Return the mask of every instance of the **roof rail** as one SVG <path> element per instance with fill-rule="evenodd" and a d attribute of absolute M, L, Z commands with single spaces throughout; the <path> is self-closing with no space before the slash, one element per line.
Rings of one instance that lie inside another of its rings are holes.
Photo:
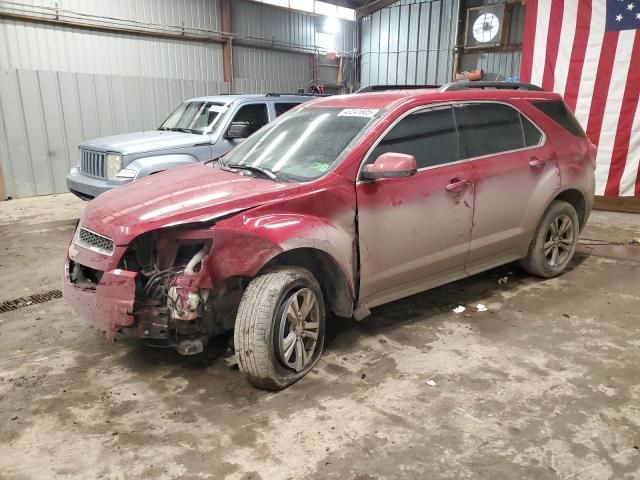
<path fill-rule="evenodd" d="M 292 96 L 298 96 L 319 97 L 323 97 L 332 96 L 329 94 L 305 93 L 281 93 L 269 92 L 271 93 L 266 93 L 265 97 L 271 97 Z"/>
<path fill-rule="evenodd" d="M 421 89 L 431 89 L 440 88 L 440 85 L 369 85 L 371 86 L 364 87 L 356 91 L 355 93 L 362 93 L 383 91 L 396 90 Z"/>
<path fill-rule="evenodd" d="M 475 81 L 474 81 L 470 82 L 454 82 L 448 83 L 440 87 L 440 91 L 443 92 L 458 91 L 470 89 L 494 89 L 538 91 L 543 91 L 543 89 L 538 86 L 528 83 L 506 82 Z"/>

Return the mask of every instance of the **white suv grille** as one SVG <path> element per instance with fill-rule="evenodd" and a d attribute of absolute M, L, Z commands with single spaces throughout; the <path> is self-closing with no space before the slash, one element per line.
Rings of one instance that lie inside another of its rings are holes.
<path fill-rule="evenodd" d="M 106 154 L 102 152 L 97 152 L 85 150 L 81 150 L 81 154 L 80 169 L 83 174 L 96 178 L 106 178 L 105 171 L 105 158 Z"/>

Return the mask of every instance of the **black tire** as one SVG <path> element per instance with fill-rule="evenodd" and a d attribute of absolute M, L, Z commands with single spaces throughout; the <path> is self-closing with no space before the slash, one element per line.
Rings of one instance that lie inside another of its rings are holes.
<path fill-rule="evenodd" d="M 537 228 L 526 257 L 520 261 L 522 268 L 529 273 L 544 278 L 550 278 L 560 275 L 564 271 L 574 255 L 579 236 L 580 228 L 578 216 L 574 207 L 565 201 L 555 200 L 551 204 L 543 216 Z M 569 222 L 565 230 L 560 233 L 566 222 Z M 571 232 L 570 240 L 566 235 Z"/>
<path fill-rule="evenodd" d="M 238 311 L 234 332 L 234 340 L 239 369 L 244 373 L 248 381 L 255 387 L 268 390 L 280 390 L 293 384 L 309 372 L 318 361 L 322 353 L 325 333 L 325 312 L 322 291 L 315 277 L 305 268 L 287 266 L 270 271 L 257 277 L 250 282 L 242 297 Z M 317 318 L 317 322 L 305 322 L 300 318 L 311 291 L 315 295 L 317 310 L 313 306 L 306 318 Z M 294 301 L 298 305 L 301 298 L 303 303 L 299 307 L 297 330 L 291 324 L 290 317 Z M 313 331 L 298 331 L 306 324 L 318 324 Z M 296 336 L 292 352 L 287 341 L 291 335 Z M 306 337 L 317 332 L 311 355 L 307 352 L 306 348 L 312 349 L 313 338 Z M 304 351 L 300 356 L 299 341 Z M 290 356 L 286 358 L 285 347 L 289 352 Z M 298 357 L 302 363 L 297 364 Z M 287 365 L 287 359 L 292 362 Z"/>

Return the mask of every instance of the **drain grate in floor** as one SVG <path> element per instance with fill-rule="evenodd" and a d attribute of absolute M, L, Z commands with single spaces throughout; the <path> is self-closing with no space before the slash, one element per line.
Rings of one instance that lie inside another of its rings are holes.
<path fill-rule="evenodd" d="M 22 297 L 0 303 L 0 313 L 4 313 L 32 305 L 43 303 L 56 299 L 62 298 L 62 292 L 59 290 L 52 290 L 44 293 L 34 294 L 27 297 Z"/>

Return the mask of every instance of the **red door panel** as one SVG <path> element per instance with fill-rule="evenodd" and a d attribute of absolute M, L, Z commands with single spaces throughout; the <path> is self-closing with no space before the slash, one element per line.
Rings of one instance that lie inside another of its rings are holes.
<path fill-rule="evenodd" d="M 413 177 L 380 180 L 375 182 L 358 182 L 356 189 L 357 193 L 360 252 L 360 301 L 370 306 L 374 306 L 403 297 L 464 276 L 464 265 L 468 253 L 473 213 L 473 186 L 470 181 L 472 172 L 469 163 L 461 162 L 421 170 Z"/>

